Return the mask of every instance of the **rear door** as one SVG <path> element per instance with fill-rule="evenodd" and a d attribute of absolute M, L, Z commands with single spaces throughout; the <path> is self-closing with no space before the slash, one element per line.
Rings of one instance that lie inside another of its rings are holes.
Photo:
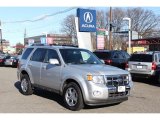
<path fill-rule="evenodd" d="M 44 60 L 46 52 L 46 49 L 42 48 L 37 48 L 31 57 L 31 58 L 27 65 L 29 66 L 26 68 L 30 69 L 31 75 L 33 76 L 31 76 L 35 84 L 39 84 L 40 82 L 41 69 L 42 63 Z"/>
<path fill-rule="evenodd" d="M 129 62 L 127 63 L 129 63 L 129 67 L 131 71 L 138 71 L 136 72 L 141 71 L 150 72 L 152 69 L 152 62 L 154 61 L 153 56 L 152 54 L 133 54 L 130 58 Z"/>

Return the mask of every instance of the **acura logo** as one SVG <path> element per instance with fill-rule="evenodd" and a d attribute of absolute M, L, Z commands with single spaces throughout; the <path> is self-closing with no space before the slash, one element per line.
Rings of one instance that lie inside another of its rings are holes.
<path fill-rule="evenodd" d="M 84 15 L 84 21 L 87 23 L 91 23 L 93 20 L 93 15 L 89 12 L 85 12 Z"/>

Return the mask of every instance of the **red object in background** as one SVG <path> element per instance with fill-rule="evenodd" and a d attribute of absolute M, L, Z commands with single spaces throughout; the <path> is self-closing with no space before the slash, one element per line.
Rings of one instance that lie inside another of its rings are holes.
<path fill-rule="evenodd" d="M 3 59 L 0 59 L 0 62 L 3 62 Z"/>
<path fill-rule="evenodd" d="M 156 66 L 155 62 L 152 62 L 152 70 L 156 70 L 157 66 Z"/>
<path fill-rule="evenodd" d="M 51 37 L 47 37 L 47 43 L 48 45 L 53 44 L 53 40 L 55 40 Z"/>
<path fill-rule="evenodd" d="M 112 61 L 113 60 L 104 60 L 105 62 L 105 64 L 107 64 L 111 65 Z"/>
<path fill-rule="evenodd" d="M 25 48 L 25 46 L 11 46 L 14 48 Z"/>
<path fill-rule="evenodd" d="M 141 40 L 137 42 L 139 43 L 137 44 L 145 45 L 146 44 L 146 40 Z"/>
<path fill-rule="evenodd" d="M 129 68 L 128 63 L 129 62 L 125 63 L 125 68 Z"/>

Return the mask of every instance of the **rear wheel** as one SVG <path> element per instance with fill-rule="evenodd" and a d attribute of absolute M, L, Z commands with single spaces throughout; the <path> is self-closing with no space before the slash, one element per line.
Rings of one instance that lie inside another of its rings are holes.
<path fill-rule="evenodd" d="M 65 88 L 64 87 L 63 97 L 65 105 L 68 109 L 75 111 L 82 109 L 84 106 L 83 99 L 81 91 L 79 87 L 76 83 L 72 82 L 68 84 L 67 84 Z"/>
<path fill-rule="evenodd" d="M 158 75 L 157 80 L 158 84 L 160 84 L 160 75 Z"/>
<path fill-rule="evenodd" d="M 23 74 L 25 75 L 22 75 L 21 80 L 21 93 L 25 95 L 29 95 L 33 94 L 33 91 L 29 77 L 27 74 Z"/>

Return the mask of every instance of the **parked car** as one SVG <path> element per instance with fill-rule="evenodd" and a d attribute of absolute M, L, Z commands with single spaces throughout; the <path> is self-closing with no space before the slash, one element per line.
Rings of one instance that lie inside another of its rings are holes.
<path fill-rule="evenodd" d="M 7 57 L 5 54 L 1 54 L 3 55 L 0 55 L 0 66 L 4 66 L 4 64 L 5 60 L 9 58 L 10 56 L 7 55 Z"/>
<path fill-rule="evenodd" d="M 31 95 L 33 92 L 35 87 L 43 88 L 44 89 L 55 92 L 63 96 L 64 102 L 67 108 L 71 110 L 79 110 L 83 108 L 84 104 L 91 105 L 100 105 L 118 103 L 128 100 L 128 96 L 130 95 L 130 91 L 132 87 L 132 81 L 131 76 L 129 72 L 115 67 L 106 65 L 101 62 L 93 53 L 87 50 L 73 47 L 61 46 L 30 46 L 24 50 L 18 64 L 17 75 L 21 83 L 20 84 L 21 92 L 25 95 Z"/>
<path fill-rule="evenodd" d="M 138 77 L 149 78 L 153 77 L 155 79 L 160 83 L 160 52 L 156 51 L 155 52 L 151 51 L 147 52 L 143 52 L 134 54 L 132 54 L 128 62 L 128 64 L 126 64 L 126 70 L 127 70 L 131 73 L 133 77 Z"/>
<path fill-rule="evenodd" d="M 18 60 L 17 56 L 11 56 L 7 58 L 6 58 L 4 62 L 4 65 L 7 66 L 17 67 L 18 61 Z"/>
<path fill-rule="evenodd" d="M 127 52 L 118 50 L 96 50 L 98 51 L 94 51 L 94 54 L 100 59 L 104 60 L 105 64 L 114 66 L 118 67 L 122 69 L 125 69 L 125 64 L 129 61 L 127 60 L 131 57 L 130 56 Z"/>

